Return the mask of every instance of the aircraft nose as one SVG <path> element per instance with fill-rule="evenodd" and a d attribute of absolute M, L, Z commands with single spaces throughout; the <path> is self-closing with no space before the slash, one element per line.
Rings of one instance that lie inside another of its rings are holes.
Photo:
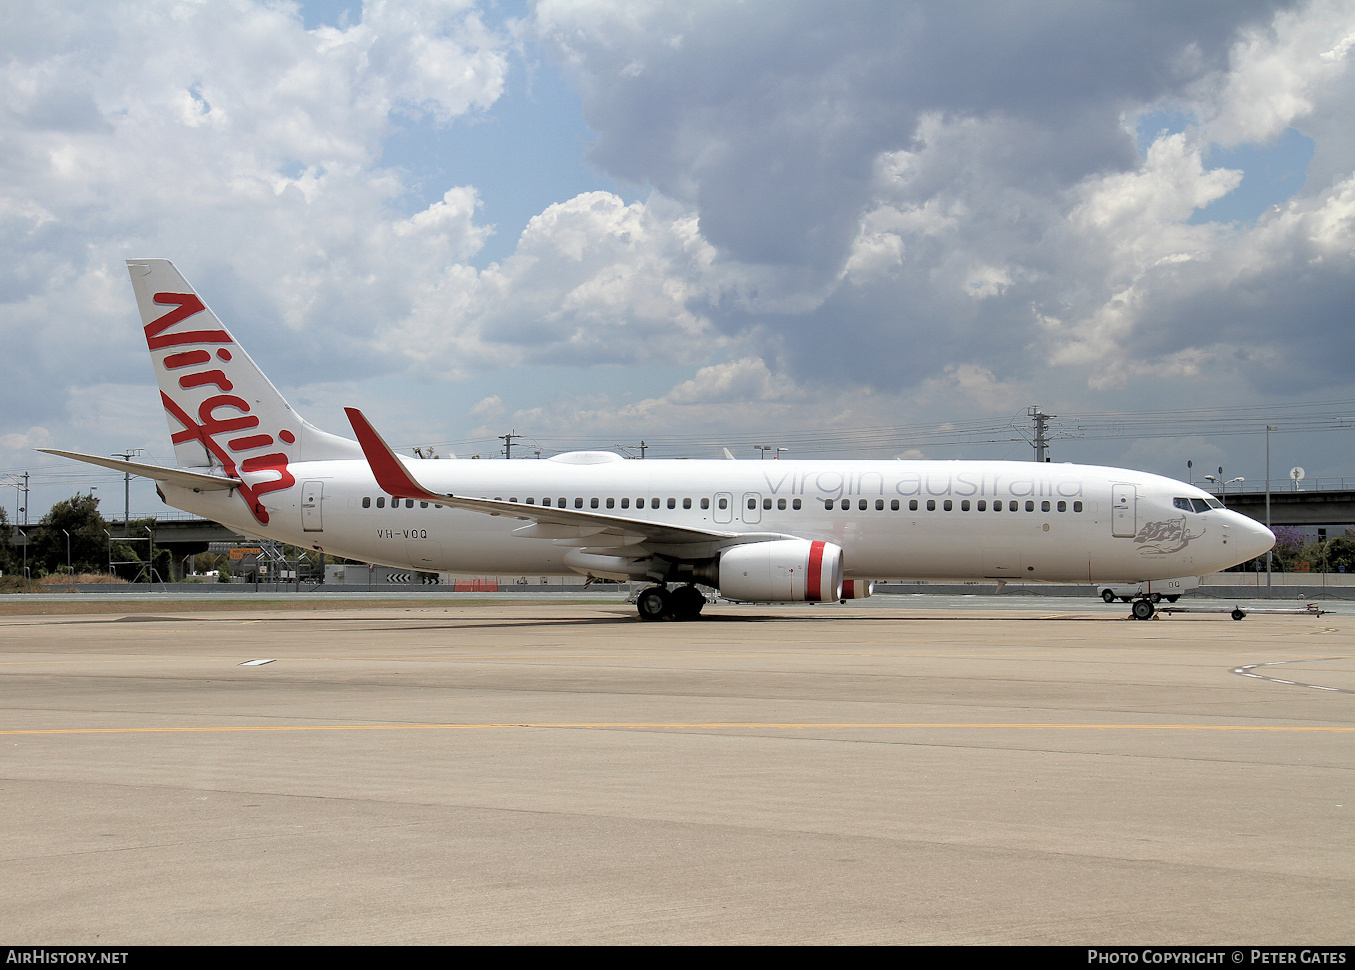
<path fill-rule="evenodd" d="M 1276 538 L 1273 532 L 1263 524 L 1239 513 L 1234 513 L 1236 521 L 1236 537 L 1235 541 L 1238 553 L 1244 556 L 1244 560 L 1256 558 L 1264 554 L 1274 546 Z"/>

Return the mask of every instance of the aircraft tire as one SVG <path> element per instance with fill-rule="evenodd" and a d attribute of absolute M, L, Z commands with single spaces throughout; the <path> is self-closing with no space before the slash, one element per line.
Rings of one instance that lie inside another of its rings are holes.
<path fill-rule="evenodd" d="M 699 619 L 702 610 L 706 603 L 704 595 L 693 585 L 685 585 L 674 590 L 669 598 L 669 604 L 672 615 L 676 619 L 682 621 Z"/>
<path fill-rule="evenodd" d="M 1105 603 L 1110 604 L 1114 602 L 1116 598 L 1115 594 L 1110 589 L 1106 589 L 1101 592 L 1101 597 Z"/>
<path fill-rule="evenodd" d="M 1232 620 L 1239 621 L 1245 618 L 1246 614 L 1241 609 L 1235 608 L 1231 614 Z"/>
<path fill-rule="evenodd" d="M 1155 609 L 1154 604 L 1147 598 L 1134 601 L 1132 608 L 1132 613 L 1135 619 L 1142 620 L 1147 620 L 1152 618 L 1155 613 Z"/>
<path fill-rule="evenodd" d="M 1162 598 L 1162 594 L 1158 593 L 1152 593 L 1150 597 L 1152 603 L 1156 604 L 1160 602 Z"/>
<path fill-rule="evenodd" d="M 636 602 L 637 610 L 641 619 L 645 621 L 658 621 L 670 612 L 670 597 L 668 591 L 662 586 L 651 586 L 642 591 L 637 598 Z"/>

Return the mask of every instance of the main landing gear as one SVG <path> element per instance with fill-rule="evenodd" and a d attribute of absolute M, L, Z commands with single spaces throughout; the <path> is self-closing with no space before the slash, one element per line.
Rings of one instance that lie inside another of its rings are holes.
<path fill-rule="evenodd" d="M 647 621 L 656 621 L 668 616 L 681 621 L 697 619 L 706 603 L 705 596 L 693 585 L 688 584 L 671 591 L 662 586 L 651 586 L 641 591 L 636 600 L 637 610 L 641 619 Z"/>

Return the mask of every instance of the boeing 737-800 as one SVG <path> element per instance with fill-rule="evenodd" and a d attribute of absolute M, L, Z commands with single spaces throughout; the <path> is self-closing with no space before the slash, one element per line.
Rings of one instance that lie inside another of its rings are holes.
<path fill-rule="evenodd" d="M 705 602 L 699 583 L 734 601 L 799 602 L 843 600 L 870 595 L 873 581 L 924 579 L 1135 583 L 1211 572 L 1251 559 L 1272 548 L 1274 534 L 1196 487 L 1159 476 L 1111 467 L 995 461 L 831 461 L 627 460 L 609 452 L 573 452 L 538 461 L 413 460 L 396 455 L 357 409 L 346 409 L 357 441 L 320 431 L 297 414 L 167 259 L 127 261 L 175 450 L 176 468 L 62 451 L 52 453 L 155 479 L 163 501 L 248 534 L 365 562 L 425 571 L 587 576 L 652 582 L 636 599 L 642 619 L 696 618 Z M 1152 604 L 1136 603 L 1135 616 L 1152 616 Z"/>

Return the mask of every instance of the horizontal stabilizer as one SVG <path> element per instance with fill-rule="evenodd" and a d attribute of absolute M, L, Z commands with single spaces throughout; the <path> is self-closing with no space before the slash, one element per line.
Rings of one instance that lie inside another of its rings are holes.
<path fill-rule="evenodd" d="M 181 487 L 194 489 L 200 491 L 233 489 L 243 485 L 243 480 L 180 468 L 173 468 L 87 454 L 43 448 L 39 451 L 96 465 Z"/>

